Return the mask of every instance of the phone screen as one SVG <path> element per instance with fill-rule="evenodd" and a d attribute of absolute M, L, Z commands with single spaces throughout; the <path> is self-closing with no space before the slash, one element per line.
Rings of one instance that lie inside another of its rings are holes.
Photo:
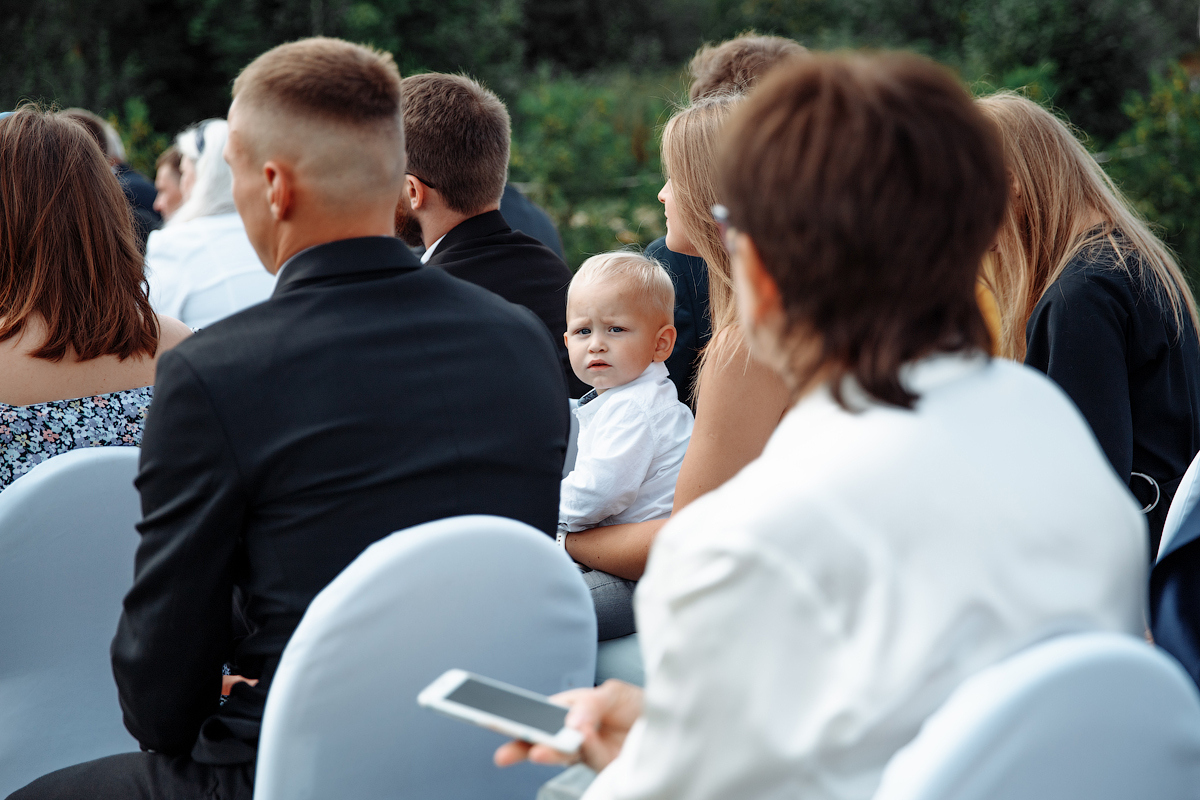
<path fill-rule="evenodd" d="M 526 725 L 554 736 L 563 728 L 567 708 L 529 698 L 469 678 L 446 696 L 447 700 Z"/>

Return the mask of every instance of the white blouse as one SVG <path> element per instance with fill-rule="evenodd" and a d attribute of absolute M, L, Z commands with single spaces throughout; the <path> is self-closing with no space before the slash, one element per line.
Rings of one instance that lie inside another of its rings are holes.
<path fill-rule="evenodd" d="M 677 477 L 695 423 L 690 409 L 678 400 L 677 391 L 663 363 L 651 363 L 636 380 L 604 392 L 573 410 L 579 422 L 578 453 L 573 471 L 561 482 L 559 529 L 574 533 L 600 525 L 631 523 L 664 518 L 671 514 Z"/>
<path fill-rule="evenodd" d="M 1138 506 L 1109 465 L 1082 417 L 1062 392 L 1045 377 L 1020 365 L 975 357 L 940 356 L 908 369 L 905 384 L 922 396 L 913 411 L 863 402 L 854 414 L 835 404 L 827 390 L 816 390 L 786 415 L 761 456 L 722 487 L 691 504 L 668 523 L 655 543 L 634 601 L 647 678 L 644 711 L 617 758 L 589 789 L 586 800 L 610 798 L 868 800 L 886 763 L 965 677 L 1035 641 L 1065 630 L 1098 629 L 1142 634 L 1147 557 L 1147 530 Z"/>
<path fill-rule="evenodd" d="M 147 240 L 146 273 L 151 305 L 157 313 L 176 318 L 193 328 L 200 328 L 269 298 L 274 289 L 276 278 L 265 269 L 250 243 L 239 215 L 230 213 L 196 218 L 152 232 Z"/>

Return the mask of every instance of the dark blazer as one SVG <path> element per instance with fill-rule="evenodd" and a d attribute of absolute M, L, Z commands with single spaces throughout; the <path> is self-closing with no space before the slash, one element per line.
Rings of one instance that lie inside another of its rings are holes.
<path fill-rule="evenodd" d="M 569 417 L 561 370 L 543 324 L 528 311 L 438 270 L 425 269 L 397 238 L 371 237 L 339 241 L 304 250 L 285 264 L 272 298 L 206 328 L 161 357 L 143 442 L 138 486 L 144 515 L 133 581 L 112 647 L 113 666 L 128 730 L 147 748 L 209 764 L 253 761 L 265 695 L 283 648 L 313 597 L 370 544 L 399 529 L 444 517 L 478 513 L 512 517 L 553 535 Z M 218 705 L 222 663 L 232 662 L 235 673 L 262 680 L 256 687 L 238 684 L 225 706 Z M 235 613 L 248 635 L 236 638 Z M 488 565 L 463 563 L 463 570 L 486 569 Z"/>
<path fill-rule="evenodd" d="M 1147 515 L 1151 540 L 1150 553 L 1156 552 L 1168 509 L 1183 475 L 1200 447 L 1200 342 L 1189 317 L 1185 313 L 1183 330 L 1178 330 L 1166 304 L 1154 289 L 1135 284 L 1126 271 L 1116 267 L 1116 252 L 1109 244 L 1075 257 L 1037 304 L 1026 326 L 1027 351 L 1025 363 L 1045 373 L 1064 389 L 1081 411 L 1117 473 L 1145 507 L 1158 502 Z M 1145 479 L 1133 473 L 1150 476 L 1159 489 Z"/>
<path fill-rule="evenodd" d="M 1177 658 L 1195 682 L 1200 686 L 1200 504 L 1186 516 L 1151 572 L 1149 609 L 1151 629 L 1155 643 Z"/>
<path fill-rule="evenodd" d="M 522 232 L 536 239 L 555 252 L 558 257 L 565 261 L 563 245 L 557 229 L 548 214 L 526 197 L 515 187 L 510 184 L 506 184 L 500 205 L 500 212 L 513 230 Z"/>
<path fill-rule="evenodd" d="M 144 254 L 146 241 L 150 232 L 162 226 L 162 217 L 152 208 L 158 193 L 152 181 L 134 170 L 129 164 L 122 163 L 115 166 L 113 170 L 134 213 L 135 229 L 140 249 Z"/>
<path fill-rule="evenodd" d="M 644 254 L 664 264 L 671 276 L 675 291 L 675 326 L 677 330 L 676 343 L 671 356 L 665 361 L 671 380 L 675 383 L 680 400 L 693 406 L 692 389 L 701 351 L 712 335 L 708 270 L 706 262 L 700 257 L 680 254 L 668 249 L 663 236 L 646 247 Z"/>
<path fill-rule="evenodd" d="M 511 229 L 501 212 L 490 211 L 465 220 L 444 236 L 427 263 L 460 278 L 492 291 L 507 300 L 530 309 L 543 321 L 554 342 L 571 397 L 579 397 L 591 389 L 576 378 L 571 368 L 563 338 L 566 328 L 565 314 L 567 289 L 572 276 L 564 262 L 549 249 L 532 237 Z"/>

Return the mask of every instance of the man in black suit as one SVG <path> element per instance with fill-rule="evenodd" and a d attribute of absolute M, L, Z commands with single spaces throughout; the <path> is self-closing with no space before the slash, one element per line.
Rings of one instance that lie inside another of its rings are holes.
<path fill-rule="evenodd" d="M 575 377 L 564 344 L 566 292 L 572 274 L 562 260 L 534 237 L 512 230 L 499 209 L 505 187 L 510 146 L 510 119 L 504 104 L 492 93 L 465 76 L 430 73 L 406 78 L 403 82 L 404 121 L 408 164 L 405 186 L 396 210 L 396 235 L 414 247 L 424 246 L 423 262 L 490 290 L 509 301 L 527 307 L 541 319 L 554 340 L 570 395 L 577 398 L 590 389 Z"/>
<path fill-rule="evenodd" d="M 481 513 L 517 518 L 553 536 L 568 423 L 567 395 L 546 326 L 530 312 L 440 270 L 422 269 L 410 251 L 391 235 L 405 168 L 398 73 L 390 55 L 334 39 L 311 39 L 277 47 L 255 60 L 235 82 L 226 155 L 234 175 L 234 197 L 251 242 L 278 284 L 270 300 L 210 326 L 161 357 L 137 481 L 144 513 L 134 579 L 112 647 L 113 666 L 127 727 L 148 751 L 110 757 L 51 773 L 15 794 L 14 798 L 251 798 L 259 725 L 269 685 L 284 647 L 313 597 L 370 544 L 402 528 L 453 515 Z M 219 704 L 226 662 L 238 676 L 224 705 Z"/>

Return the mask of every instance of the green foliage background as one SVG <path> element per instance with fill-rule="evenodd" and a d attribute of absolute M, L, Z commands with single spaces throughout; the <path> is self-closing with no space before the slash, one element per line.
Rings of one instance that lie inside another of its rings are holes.
<path fill-rule="evenodd" d="M 190 123 L 226 113 L 231 80 L 255 55 L 278 43 L 316 33 L 374 44 L 393 53 L 405 74 L 427 70 L 470 72 L 496 90 L 509 104 L 515 126 L 510 178 L 552 214 L 560 228 L 572 267 L 592 253 L 628 244 L 644 244 L 663 233 L 663 219 L 656 195 L 662 181 L 659 148 L 660 128 L 685 93 L 684 65 L 697 46 L 750 29 L 789 36 L 812 48 L 903 47 L 929 55 L 950 66 L 978 91 L 1020 87 L 1088 133 L 1090 145 L 1145 214 L 1158 223 L 1193 275 L 1200 274 L 1200 104 L 1191 79 L 1174 62 L 1198 50 L 1196 5 L 1182 0 L 656 0 L 245 0 L 0 0 L 0 108 L 10 108 L 23 99 L 91 108 L 119 125 L 136 168 L 148 174 L 172 135 Z"/>

